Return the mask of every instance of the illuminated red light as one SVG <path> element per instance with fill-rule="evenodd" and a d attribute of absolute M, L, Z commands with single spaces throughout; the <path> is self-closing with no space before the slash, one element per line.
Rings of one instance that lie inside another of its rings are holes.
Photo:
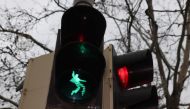
<path fill-rule="evenodd" d="M 124 67 L 119 68 L 117 72 L 118 74 L 119 79 L 122 87 L 125 88 L 128 86 L 128 79 L 129 73 L 127 67 L 124 66 Z"/>
<path fill-rule="evenodd" d="M 84 35 L 82 34 L 79 35 L 79 40 L 80 42 L 84 42 Z"/>

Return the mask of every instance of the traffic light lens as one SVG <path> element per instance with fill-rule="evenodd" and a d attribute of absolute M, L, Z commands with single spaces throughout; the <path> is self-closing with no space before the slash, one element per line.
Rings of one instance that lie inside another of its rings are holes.
<path fill-rule="evenodd" d="M 83 54 L 87 53 L 87 51 L 86 47 L 82 44 L 80 45 L 79 46 L 80 52 Z"/>
<path fill-rule="evenodd" d="M 129 74 L 128 70 L 126 66 L 123 67 L 119 68 L 117 74 L 118 72 L 118 75 L 122 88 L 126 88 L 128 86 L 128 82 L 129 76 L 128 78 Z"/>
<path fill-rule="evenodd" d="M 84 35 L 82 34 L 79 35 L 79 40 L 80 42 L 84 42 Z"/>
<path fill-rule="evenodd" d="M 92 45 L 88 43 L 84 42 L 74 42 L 66 45 L 62 48 L 60 50 L 56 56 L 55 69 L 56 74 L 55 77 L 56 78 L 55 85 L 57 94 L 61 100 L 70 102 L 75 103 L 83 103 L 89 101 L 92 97 L 96 95 L 100 84 L 101 78 L 103 74 L 105 66 L 105 61 L 104 57 L 99 49 Z"/>

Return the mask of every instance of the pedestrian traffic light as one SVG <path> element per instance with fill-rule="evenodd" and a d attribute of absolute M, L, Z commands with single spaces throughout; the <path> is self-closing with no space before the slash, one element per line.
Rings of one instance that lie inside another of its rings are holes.
<path fill-rule="evenodd" d="M 101 13 L 95 9 L 91 7 L 87 6 L 74 6 L 65 12 L 62 18 L 61 37 L 61 46 L 59 49 L 55 58 L 55 86 L 57 94 L 60 99 L 75 103 L 80 103 L 88 101 L 94 96 L 95 96 L 99 87 L 104 70 L 105 66 L 105 61 L 101 48 L 106 25 L 105 19 Z"/>
<path fill-rule="evenodd" d="M 62 17 L 60 34 L 58 35 L 57 42 L 54 59 L 54 66 L 52 75 L 51 87 L 49 92 L 48 103 L 49 107 L 57 107 L 73 109 L 78 109 L 75 107 L 82 108 L 86 108 L 85 105 L 92 100 L 96 96 L 99 91 L 100 86 L 102 78 L 106 64 L 102 51 L 103 51 L 103 44 L 104 34 L 106 26 L 106 22 L 104 16 L 97 10 L 90 6 L 84 5 L 77 5 L 72 7 L 65 12 Z M 80 104 L 84 104 L 83 106 L 79 107 Z"/>
<path fill-rule="evenodd" d="M 116 53 L 113 57 L 113 63 L 114 75 L 116 79 L 115 84 L 115 93 L 114 91 L 115 97 L 115 108 L 120 109 L 157 109 L 158 103 L 158 98 L 156 88 L 155 86 L 151 86 L 140 88 L 135 88 L 133 87 L 138 86 L 150 83 L 153 79 L 153 64 L 151 52 L 148 48 L 147 50 L 142 50 L 125 54 L 117 56 Z"/>
<path fill-rule="evenodd" d="M 117 76 L 115 76 L 119 79 L 119 83 L 121 87 L 125 89 L 125 88 L 129 88 L 140 85 L 148 83 L 152 81 L 153 79 L 153 65 L 152 56 L 150 50 L 140 50 L 142 51 L 133 52 L 125 54 L 118 56 L 115 55 L 113 58 L 114 58 L 114 69 Z"/>
<path fill-rule="evenodd" d="M 93 97 L 96 95 L 99 86 L 101 81 L 105 66 L 105 61 L 104 57 L 98 48 L 86 42 L 73 42 L 61 48 L 56 57 L 55 64 L 55 86 L 57 94 L 58 95 L 60 99 L 75 103 L 80 103 L 88 101 Z"/>

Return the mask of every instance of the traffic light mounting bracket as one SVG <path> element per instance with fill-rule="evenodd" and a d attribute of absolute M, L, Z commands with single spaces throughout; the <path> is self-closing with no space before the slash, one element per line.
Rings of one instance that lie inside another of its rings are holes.
<path fill-rule="evenodd" d="M 113 68 L 112 70 L 113 64 L 112 58 L 113 52 L 112 54 L 113 50 L 113 45 L 109 45 L 104 51 L 104 55 L 106 62 L 106 67 L 103 77 L 103 84 L 102 95 L 103 93 L 102 98 L 102 109 L 114 109 L 114 105 L 113 90 Z"/>

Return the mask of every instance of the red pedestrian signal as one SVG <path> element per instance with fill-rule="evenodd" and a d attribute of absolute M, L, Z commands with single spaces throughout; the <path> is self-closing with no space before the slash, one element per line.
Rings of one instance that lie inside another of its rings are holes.
<path fill-rule="evenodd" d="M 114 86 L 116 91 L 114 92 L 117 106 L 116 104 L 115 108 L 140 109 L 149 109 L 149 108 L 153 109 L 157 109 L 158 103 L 158 98 L 157 94 L 156 87 L 149 86 L 145 88 L 135 88 L 133 87 L 151 83 L 153 79 L 153 62 L 151 52 L 150 50 L 140 50 L 142 51 L 138 51 L 125 54 L 117 56 L 118 55 L 113 56 L 113 62 L 114 76 L 116 77 L 115 86 Z M 132 89 L 129 88 L 134 88 Z"/>
<path fill-rule="evenodd" d="M 118 68 L 117 73 L 117 74 L 119 78 L 120 83 L 122 87 L 123 88 L 127 88 L 128 84 L 129 74 L 128 70 L 126 66 L 120 68 Z"/>

